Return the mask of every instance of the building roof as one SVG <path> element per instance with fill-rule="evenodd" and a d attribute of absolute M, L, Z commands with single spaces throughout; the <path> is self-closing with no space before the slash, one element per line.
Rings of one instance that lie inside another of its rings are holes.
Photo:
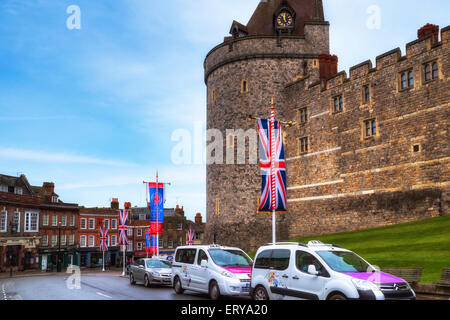
<path fill-rule="evenodd" d="M 293 9 L 296 13 L 295 22 L 295 28 L 291 35 L 304 36 L 304 24 L 308 21 L 313 21 L 324 22 L 324 13 L 322 0 L 262 0 L 259 4 L 249 21 L 246 27 L 249 36 L 256 35 L 277 35 L 274 25 L 274 19 L 275 15 L 280 8 L 285 5 Z"/>

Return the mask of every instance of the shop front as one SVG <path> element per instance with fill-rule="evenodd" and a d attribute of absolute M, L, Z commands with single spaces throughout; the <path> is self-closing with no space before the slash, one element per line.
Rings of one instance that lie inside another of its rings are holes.
<path fill-rule="evenodd" d="M 40 259 L 39 270 L 51 272 L 57 270 L 58 258 L 58 249 L 52 249 L 39 249 L 39 256 Z M 79 265 L 79 252 L 74 248 L 62 248 L 59 250 L 59 254 L 61 261 L 61 265 L 62 269 L 67 269 L 71 265 Z"/>
<path fill-rule="evenodd" d="M 31 237 L 27 238 L 3 238 L 0 244 L 0 272 L 13 271 L 21 271 L 33 269 L 38 269 L 39 265 L 39 258 L 37 246 L 39 242 L 39 238 L 35 237 Z"/>

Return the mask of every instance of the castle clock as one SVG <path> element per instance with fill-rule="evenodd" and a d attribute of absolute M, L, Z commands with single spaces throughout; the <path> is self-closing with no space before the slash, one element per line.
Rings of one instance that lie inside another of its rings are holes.
<path fill-rule="evenodd" d="M 290 32 L 294 29 L 295 23 L 295 14 L 292 9 L 291 11 L 289 8 L 282 8 L 275 16 L 275 26 L 276 30 L 280 33 L 292 33 Z"/>

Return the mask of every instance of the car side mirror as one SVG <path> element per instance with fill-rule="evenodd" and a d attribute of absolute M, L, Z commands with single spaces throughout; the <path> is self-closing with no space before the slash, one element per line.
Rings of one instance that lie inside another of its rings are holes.
<path fill-rule="evenodd" d="M 143 269 L 145 267 L 143 265 L 139 265 L 139 268 Z"/>
<path fill-rule="evenodd" d="M 201 267 L 207 268 L 208 264 L 208 261 L 206 260 L 202 260 L 201 263 Z"/>
<path fill-rule="evenodd" d="M 317 276 L 319 275 L 319 273 L 316 268 L 315 265 L 309 265 L 308 268 L 308 273 L 312 275 Z"/>

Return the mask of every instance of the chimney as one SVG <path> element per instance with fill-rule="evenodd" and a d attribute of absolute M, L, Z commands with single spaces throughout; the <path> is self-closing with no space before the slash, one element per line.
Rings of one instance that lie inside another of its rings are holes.
<path fill-rule="evenodd" d="M 128 210 L 131 208 L 131 203 L 129 202 L 125 202 L 124 204 L 124 208 Z"/>
<path fill-rule="evenodd" d="M 43 184 L 43 188 L 47 194 L 53 194 L 54 192 L 54 190 L 55 186 L 53 182 L 44 182 Z"/>
<path fill-rule="evenodd" d="M 336 55 L 324 54 L 320 54 L 319 56 L 320 76 L 320 80 L 327 80 L 338 73 L 338 58 Z"/>
<path fill-rule="evenodd" d="M 202 224 L 202 217 L 201 213 L 197 213 L 195 217 L 195 223 L 198 224 Z"/>
<path fill-rule="evenodd" d="M 439 27 L 440 26 L 427 23 L 427 24 L 418 30 L 418 39 L 420 40 L 428 36 L 429 35 L 433 35 L 434 37 L 435 42 L 438 42 L 439 40 Z"/>
<path fill-rule="evenodd" d="M 111 209 L 113 209 L 118 210 L 119 208 L 119 202 L 118 198 L 112 198 L 111 205 Z"/>

